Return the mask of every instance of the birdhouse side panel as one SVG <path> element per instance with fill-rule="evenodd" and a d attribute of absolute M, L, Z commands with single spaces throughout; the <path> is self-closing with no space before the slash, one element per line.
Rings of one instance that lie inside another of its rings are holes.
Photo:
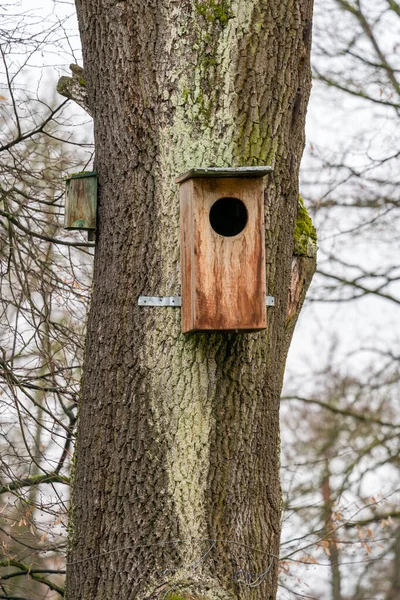
<path fill-rule="evenodd" d="M 189 180 L 180 185 L 180 249 L 181 271 L 182 299 L 182 331 L 185 333 L 193 330 L 194 322 L 194 276 L 193 272 L 194 266 L 193 221 L 193 181 Z"/>
<path fill-rule="evenodd" d="M 86 177 L 84 178 L 72 178 L 66 182 L 66 198 L 64 227 L 67 229 L 79 229 L 90 230 L 96 228 L 97 191 L 97 177 Z"/>

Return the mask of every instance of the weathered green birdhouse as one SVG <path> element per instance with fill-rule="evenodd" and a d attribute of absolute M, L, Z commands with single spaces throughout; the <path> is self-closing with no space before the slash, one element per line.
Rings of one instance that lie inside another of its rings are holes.
<path fill-rule="evenodd" d="M 66 178 L 66 192 L 65 209 L 64 228 L 70 230 L 96 230 L 97 196 L 97 176 L 96 172 L 81 172 L 83 173 L 72 174 Z"/>

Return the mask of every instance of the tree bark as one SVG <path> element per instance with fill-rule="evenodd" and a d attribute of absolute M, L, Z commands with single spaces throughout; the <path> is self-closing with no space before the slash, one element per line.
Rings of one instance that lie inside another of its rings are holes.
<path fill-rule="evenodd" d="M 281 497 L 279 474 L 279 400 L 285 361 L 293 327 L 315 268 L 315 259 L 305 257 L 307 277 L 298 277 L 300 257 L 296 257 L 296 279 L 302 290 L 290 296 L 296 300 L 286 328 L 294 233 L 298 202 L 298 169 L 304 145 L 304 121 L 310 86 L 309 60 L 312 0 L 219 0 L 196 1 L 182 0 L 77 0 L 88 100 L 93 113 L 99 192 L 98 226 L 92 303 L 89 317 L 72 498 L 67 590 L 68 600 L 163 599 L 272 599 L 276 596 L 280 529 Z M 180 309 L 137 307 L 138 295 L 180 295 L 179 236 L 179 200 L 175 177 L 194 166 L 235 166 L 273 163 L 275 173 L 266 179 L 265 207 L 267 291 L 275 297 L 275 307 L 268 310 L 268 330 L 252 334 L 181 334 Z"/>

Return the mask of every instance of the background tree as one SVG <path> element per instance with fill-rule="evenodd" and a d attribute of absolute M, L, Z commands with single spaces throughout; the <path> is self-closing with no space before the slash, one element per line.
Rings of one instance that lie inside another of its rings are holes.
<path fill-rule="evenodd" d="M 323 137 L 315 126 L 303 172 L 302 190 L 310 201 L 319 232 L 319 270 L 311 292 L 305 321 L 311 345 L 304 343 L 305 330 L 300 328 L 299 337 L 303 342 L 304 361 L 289 380 L 283 403 L 284 431 L 290 432 L 285 448 L 285 476 L 288 508 L 282 557 L 286 557 L 283 598 L 311 597 L 326 599 L 329 588 L 332 600 L 358 600 L 372 596 L 386 600 L 399 596 L 398 566 L 399 488 L 398 458 L 399 430 L 398 404 L 399 388 L 398 305 L 399 301 L 398 230 L 398 139 L 399 63 L 398 56 L 399 10 L 395 2 L 366 2 L 333 0 L 316 9 L 314 60 L 315 79 L 312 121 L 324 131 Z M 293 539 L 293 527 L 300 533 Z"/>
<path fill-rule="evenodd" d="M 49 97 L 43 85 L 33 79 L 32 72 L 40 60 L 41 50 L 59 49 L 63 23 L 46 22 L 47 28 L 37 34 L 37 18 L 30 13 L 17 14 L 20 7 L 9 5 L 2 23 L 1 40 L 2 75 L 0 95 L 0 266 L 1 270 L 0 439 L 0 598 L 59 598 L 63 593 L 65 538 L 70 460 L 76 417 L 76 402 L 79 385 L 84 326 L 90 281 L 91 251 L 85 239 L 72 241 L 62 230 L 63 202 L 63 176 L 68 168 L 79 170 L 91 157 L 91 148 L 80 145 L 85 135 L 79 129 L 79 114 L 72 115 L 78 130 L 71 132 L 71 113 L 66 111 L 65 101 Z"/>

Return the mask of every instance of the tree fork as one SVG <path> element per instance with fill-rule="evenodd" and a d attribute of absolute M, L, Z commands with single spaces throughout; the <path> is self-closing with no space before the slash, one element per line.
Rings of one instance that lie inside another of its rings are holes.
<path fill-rule="evenodd" d="M 67 590 L 68 600 L 163 599 L 275 599 L 277 586 L 281 507 L 279 472 L 279 399 L 286 356 L 294 326 L 315 267 L 315 256 L 296 256 L 292 267 L 295 227 L 298 210 L 298 169 L 304 145 L 304 120 L 311 82 L 309 63 L 312 0 L 228 1 L 140 1 L 76 0 L 83 49 L 86 89 L 94 120 L 96 161 L 99 183 L 99 212 L 92 303 L 89 315 L 73 487 Z M 266 179 L 265 205 L 267 290 L 275 299 L 275 307 L 269 310 L 267 330 L 253 334 L 181 334 L 179 310 L 137 307 L 138 295 L 180 295 L 179 238 L 179 203 L 175 176 L 195 166 L 235 166 L 273 164 L 275 173 Z"/>

